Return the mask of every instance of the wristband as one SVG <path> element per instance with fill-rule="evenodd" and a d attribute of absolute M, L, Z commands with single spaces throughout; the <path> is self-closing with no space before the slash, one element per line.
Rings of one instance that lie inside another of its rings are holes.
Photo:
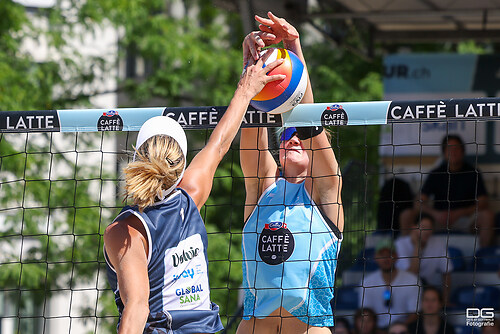
<path fill-rule="evenodd" d="M 297 127 L 296 129 L 297 133 L 297 137 L 301 140 L 312 138 L 318 135 L 322 132 L 323 132 L 323 127 L 321 126 L 313 126 L 309 127 Z"/>

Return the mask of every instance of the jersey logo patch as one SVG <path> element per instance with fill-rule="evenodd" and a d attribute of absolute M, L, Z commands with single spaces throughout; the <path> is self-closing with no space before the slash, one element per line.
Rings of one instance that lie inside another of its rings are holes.
<path fill-rule="evenodd" d="M 266 224 L 260 235 L 258 246 L 259 255 L 264 262 L 270 265 L 277 265 L 282 263 L 289 259 L 294 250 L 295 243 L 293 235 L 287 228 L 286 222 L 271 222 Z"/>

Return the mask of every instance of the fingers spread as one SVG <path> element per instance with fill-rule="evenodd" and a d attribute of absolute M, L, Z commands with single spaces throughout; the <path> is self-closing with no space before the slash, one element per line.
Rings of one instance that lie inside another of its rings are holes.
<path fill-rule="evenodd" d="M 287 23 L 287 21 L 285 19 L 277 17 L 272 12 L 268 12 L 268 16 L 271 20 L 274 23 L 280 26 L 284 27 Z"/>
<path fill-rule="evenodd" d="M 255 20 L 262 24 L 266 25 L 270 26 L 269 25 L 273 24 L 273 21 L 269 19 L 261 17 L 257 15 L 255 15 Z"/>
<path fill-rule="evenodd" d="M 266 66 L 266 71 L 269 72 L 271 71 L 282 64 L 285 61 L 281 58 L 272 62 Z"/>

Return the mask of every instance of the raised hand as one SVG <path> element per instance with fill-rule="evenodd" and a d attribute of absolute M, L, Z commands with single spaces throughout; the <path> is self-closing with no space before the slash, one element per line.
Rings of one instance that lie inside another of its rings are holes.
<path fill-rule="evenodd" d="M 255 19 L 260 23 L 259 28 L 262 32 L 270 33 L 276 37 L 272 40 L 272 44 L 276 44 L 283 40 L 284 44 L 285 43 L 291 42 L 299 38 L 299 34 L 297 30 L 289 23 L 285 19 L 275 16 L 272 12 L 268 12 L 268 18 L 264 18 L 257 15 L 255 15 Z"/>
<path fill-rule="evenodd" d="M 238 85 L 238 90 L 242 89 L 252 98 L 256 96 L 264 87 L 267 83 L 279 80 L 283 80 L 287 77 L 284 75 L 268 75 L 266 74 L 279 66 L 283 63 L 283 59 L 279 59 L 267 65 L 263 69 L 263 64 L 269 56 L 271 52 L 267 52 L 255 62 L 255 64 L 248 65 L 243 72 Z"/>
<path fill-rule="evenodd" d="M 265 47 L 275 43 L 276 36 L 271 33 L 260 31 L 253 31 L 246 36 L 243 42 L 243 67 L 254 64 L 259 57 L 259 54 L 263 47 Z"/>

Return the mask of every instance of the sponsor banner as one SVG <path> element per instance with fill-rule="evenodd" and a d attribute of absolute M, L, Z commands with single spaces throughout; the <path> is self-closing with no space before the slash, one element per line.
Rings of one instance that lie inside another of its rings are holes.
<path fill-rule="evenodd" d="M 225 106 L 213 106 L 211 107 L 183 107 L 165 108 L 162 115 L 170 117 L 176 120 L 184 129 L 200 129 L 215 128 L 227 109 Z M 242 123 L 242 127 L 279 127 L 282 125 L 281 116 L 258 111 L 252 108 L 249 108 L 246 113 Z"/>
<path fill-rule="evenodd" d="M 21 111 L 0 113 L 0 132 L 42 132 L 51 131 L 74 132 L 117 131 L 138 131 L 144 122 L 153 117 L 162 115 L 171 117 L 181 124 L 184 129 L 206 129 L 215 128 L 226 110 L 226 106 L 213 107 L 208 105 L 207 107 L 179 107 L 135 108 L 98 109 L 34 111 L 30 112 Z M 242 127 L 282 127 L 281 115 L 275 115 L 249 109 L 246 114 L 242 123 Z"/>
<path fill-rule="evenodd" d="M 370 102 L 357 102 L 325 103 L 301 104 L 288 113 L 282 114 L 283 122 L 286 127 L 299 126 L 317 126 L 321 125 L 326 126 L 364 125 L 375 124 L 387 124 L 387 113 L 389 105 L 392 101 L 372 101 Z"/>
<path fill-rule="evenodd" d="M 388 122 L 401 121 L 429 120 L 436 121 L 442 119 L 473 120 L 500 117 L 500 103 L 499 99 L 493 98 L 484 98 L 482 99 L 464 99 L 456 100 L 452 99 L 444 100 L 412 101 L 395 101 L 391 102 L 389 108 L 387 116 Z"/>
<path fill-rule="evenodd" d="M 382 101 L 302 104 L 287 113 L 276 115 L 249 109 L 242 122 L 242 127 L 283 127 L 367 125 L 381 125 L 389 123 L 411 123 L 418 124 L 422 121 L 452 121 L 500 119 L 500 98 L 479 98 L 477 99 L 453 99 L 410 101 Z M 0 132 L 43 132 L 52 131 L 75 132 L 116 131 L 138 131 L 144 122 L 152 117 L 161 115 L 173 118 L 185 129 L 211 129 L 217 125 L 228 107 L 200 107 L 134 108 L 36 111 L 32 112 L 21 111 L 17 112 L 4 111 L 0 113 Z"/>
<path fill-rule="evenodd" d="M 84 132 L 107 131 L 138 131 L 145 121 L 155 116 L 160 116 L 165 108 L 129 108 L 107 109 L 64 110 L 58 111 L 61 122 L 61 132 Z"/>
<path fill-rule="evenodd" d="M 56 132 L 60 131 L 60 123 L 57 111 L 53 110 L 46 110 L 44 111 L 4 111 L 0 112 L 0 132 Z"/>

